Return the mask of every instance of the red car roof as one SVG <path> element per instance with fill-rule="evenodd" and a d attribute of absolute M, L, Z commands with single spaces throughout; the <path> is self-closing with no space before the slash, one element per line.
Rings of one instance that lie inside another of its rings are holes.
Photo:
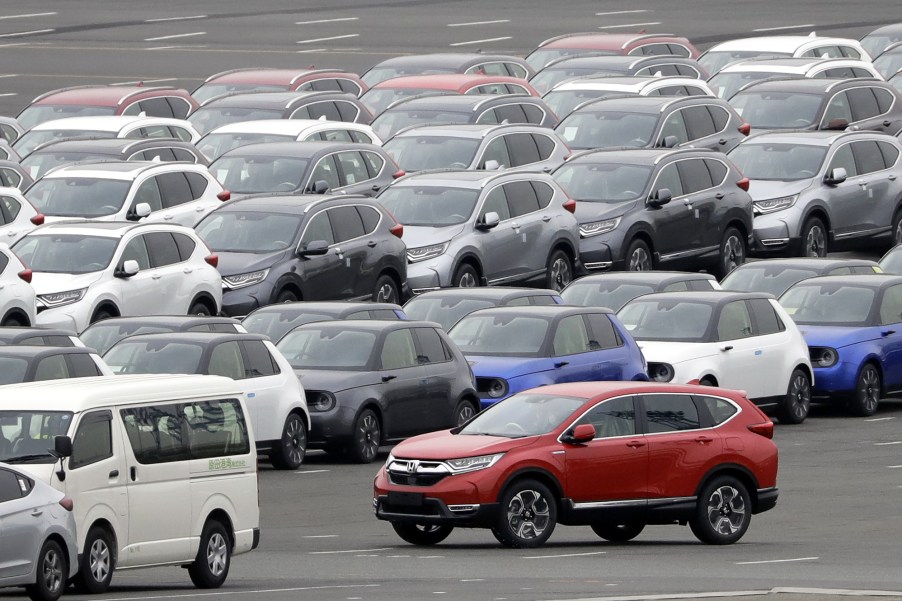
<path fill-rule="evenodd" d="M 708 386 L 675 384 L 654 382 L 638 382 L 604 381 L 602 382 L 582 382 L 548 385 L 532 391 L 541 394 L 559 394 L 565 396 L 571 396 L 589 399 L 596 397 L 605 397 L 625 394 L 656 393 L 695 393 L 716 391 L 720 394 L 733 398 L 744 394 L 733 390 L 715 388 Z"/>
<path fill-rule="evenodd" d="M 316 75 L 312 78 L 330 78 L 339 75 L 356 80 L 356 75 L 336 70 L 292 69 L 251 69 L 249 70 L 240 70 L 226 73 L 210 78 L 206 83 L 216 82 L 221 83 L 239 83 L 265 85 L 283 85 L 287 87 L 293 82 L 302 78 L 308 81 L 308 76 Z"/>
<path fill-rule="evenodd" d="M 57 92 L 50 92 L 38 98 L 33 104 L 81 105 L 90 106 L 105 106 L 116 107 L 125 96 L 131 99 L 143 99 L 161 96 L 176 96 L 191 99 L 186 90 L 167 87 L 119 86 L 93 86 L 91 87 L 79 87 L 61 90 Z"/>
<path fill-rule="evenodd" d="M 462 94 L 478 85 L 505 84 L 514 84 L 526 88 L 533 96 L 539 96 L 538 92 L 523 79 L 509 76 L 500 76 L 477 74 L 431 74 L 429 75 L 416 75 L 397 77 L 385 80 L 375 85 L 372 89 L 381 89 L 412 88 L 455 91 Z"/>
<path fill-rule="evenodd" d="M 560 48 L 626 52 L 639 45 L 644 45 L 652 43 L 677 43 L 685 46 L 692 52 L 692 58 L 698 57 L 699 53 L 687 38 L 665 34 L 642 34 L 630 33 L 620 34 L 589 33 L 580 35 L 566 36 L 554 39 L 541 46 L 541 48 Z"/>

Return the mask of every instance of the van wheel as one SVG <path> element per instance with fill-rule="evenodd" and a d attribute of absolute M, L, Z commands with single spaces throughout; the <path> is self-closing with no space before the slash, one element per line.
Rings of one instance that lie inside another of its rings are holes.
<path fill-rule="evenodd" d="M 79 572 L 75 578 L 76 587 L 85 593 L 96 594 L 103 593 L 109 588 L 115 566 L 114 565 L 111 537 L 105 529 L 96 526 L 91 528 L 85 540 L 84 551 Z"/>
<path fill-rule="evenodd" d="M 40 551 L 34 584 L 26 586 L 26 591 L 30 599 L 37 601 L 55 601 L 60 598 L 66 585 L 68 570 L 66 558 L 59 544 L 52 540 L 47 540 Z"/>
<path fill-rule="evenodd" d="M 370 463 L 376 459 L 381 441 L 381 429 L 378 417 L 371 409 L 365 409 L 358 416 L 354 424 L 353 437 L 350 442 L 347 453 L 349 459 L 357 463 Z"/>
<path fill-rule="evenodd" d="M 188 568 L 189 575 L 193 584 L 198 588 L 208 589 L 219 588 L 225 581 L 229 572 L 231 552 L 227 531 L 219 521 L 211 520 L 205 524 L 202 534 L 199 548 L 195 560 Z"/>
<path fill-rule="evenodd" d="M 292 470 L 297 469 L 304 462 L 307 444 L 307 435 L 306 426 L 303 418 L 296 413 L 292 413 L 287 418 L 284 425 L 281 440 L 275 444 L 270 457 L 272 463 L 277 469 Z"/>

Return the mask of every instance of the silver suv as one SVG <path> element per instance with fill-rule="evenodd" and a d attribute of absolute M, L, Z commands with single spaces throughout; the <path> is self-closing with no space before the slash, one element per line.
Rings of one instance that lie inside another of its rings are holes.
<path fill-rule="evenodd" d="M 450 286 L 466 287 L 534 282 L 559 291 L 568 284 L 577 270 L 582 271 L 578 256 L 578 226 L 574 213 L 576 205 L 550 176 L 534 173 L 490 173 L 479 171 L 446 171 L 415 174 L 397 180 L 376 198 L 404 225 L 404 239 L 408 247 L 408 282 L 415 293 Z"/>
<path fill-rule="evenodd" d="M 823 257 L 835 246 L 871 245 L 875 238 L 895 244 L 902 242 L 902 164 L 899 159 L 902 148 L 899 139 L 874 132 L 850 132 L 812 131 L 808 132 L 763 133 L 749 138 L 729 153 L 729 157 L 751 181 L 749 190 L 754 202 L 754 232 L 753 253 Z"/>

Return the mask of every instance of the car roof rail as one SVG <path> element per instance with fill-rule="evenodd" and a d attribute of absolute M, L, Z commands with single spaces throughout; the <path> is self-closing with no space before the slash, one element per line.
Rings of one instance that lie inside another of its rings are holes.
<path fill-rule="evenodd" d="M 125 95 L 121 97 L 117 103 L 117 106 L 121 105 L 128 99 L 135 96 L 145 93 L 149 91 L 157 91 L 178 90 L 173 86 L 156 86 L 152 87 L 142 87 L 139 89 L 134 90 Z"/>
<path fill-rule="evenodd" d="M 545 40 L 540 43 L 536 49 L 541 48 L 550 43 L 555 41 L 573 37 L 593 35 L 604 35 L 600 32 L 597 31 L 593 32 L 579 32 L 564 34 L 552 37 Z"/>
<path fill-rule="evenodd" d="M 301 78 L 316 74 L 333 73 L 348 75 L 356 75 L 343 69 L 333 68 L 326 68 L 322 69 L 309 69 L 302 73 L 297 74 L 290 80 L 289 85 L 293 85 Z"/>
<path fill-rule="evenodd" d="M 234 73 L 247 71 L 270 70 L 276 70 L 275 68 L 269 67 L 249 67 L 245 68 L 237 68 L 219 72 L 208 77 L 204 80 L 204 84 L 223 76 Z"/>
<path fill-rule="evenodd" d="M 56 94 L 73 90 L 90 88 L 107 87 L 102 85 L 88 84 L 82 85 L 70 86 L 54 90 L 49 91 L 39 95 L 32 100 L 32 103 L 38 102 L 38 101 L 53 95 Z"/>
<path fill-rule="evenodd" d="M 662 37 L 668 37 L 677 38 L 676 34 L 668 33 L 645 33 L 643 34 L 638 34 L 622 45 L 620 49 L 624 49 L 632 43 L 639 40 L 655 38 Z"/>

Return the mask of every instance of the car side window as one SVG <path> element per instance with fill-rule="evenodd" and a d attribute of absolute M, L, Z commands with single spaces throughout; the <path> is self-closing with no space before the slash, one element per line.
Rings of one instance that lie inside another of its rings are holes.
<path fill-rule="evenodd" d="M 883 88 L 873 87 L 871 89 L 876 99 L 878 105 L 879 115 L 888 112 L 892 106 L 895 100 L 895 96 L 890 91 Z"/>
<path fill-rule="evenodd" d="M 2 177 L 6 180 L 5 185 L 17 188 L 19 185 L 22 179 L 21 175 L 12 169 L 2 169 Z"/>
<path fill-rule="evenodd" d="M 304 107 L 308 116 L 307 118 L 314 119 L 319 119 L 323 117 L 327 120 L 336 121 L 341 121 L 343 120 L 337 106 L 331 101 L 323 101 L 309 104 Z M 297 114 L 293 114 L 291 118 L 298 118 Z"/>
<path fill-rule="evenodd" d="M 434 328 L 414 328 L 414 332 L 417 340 L 418 356 L 418 363 L 423 364 L 440 363 L 449 360 L 445 352 L 444 346 L 440 337 Z"/>
<path fill-rule="evenodd" d="M 149 126 L 141 127 L 130 133 L 125 137 L 132 138 L 168 138 L 172 137 L 170 130 L 167 126 L 158 125 L 156 126 Z"/>
<path fill-rule="evenodd" d="M 725 179 L 728 172 L 728 169 L 723 162 L 713 159 L 704 159 L 704 163 L 708 170 L 712 181 L 712 185 L 716 186 L 721 184 Z"/>
<path fill-rule="evenodd" d="M 466 94 L 475 94 L 496 95 L 508 93 L 505 84 L 487 84 L 485 85 L 477 86 L 467 91 Z"/>
<path fill-rule="evenodd" d="M 686 194 L 694 193 L 712 188 L 713 184 L 710 173 L 703 159 L 689 159 L 676 162 L 677 166 L 683 186 L 683 192 Z"/>
<path fill-rule="evenodd" d="M 838 46 L 839 49 L 842 55 L 848 58 L 857 59 L 861 59 L 861 53 L 854 48 L 847 46 Z"/>
<path fill-rule="evenodd" d="M 169 126 L 168 128 L 170 133 L 168 137 L 172 137 L 180 140 L 186 142 L 192 142 L 192 133 L 187 129 L 183 127 L 175 126 Z"/>
<path fill-rule="evenodd" d="M 90 377 L 102 375 L 93 358 L 87 354 L 78 353 L 74 354 L 68 354 L 66 357 L 69 364 L 69 369 L 71 376 L 75 378 L 82 377 Z"/>
<path fill-rule="evenodd" d="M 307 225 L 302 236 L 301 243 L 302 247 L 307 244 L 314 241 L 324 241 L 330 245 L 335 243 L 334 236 L 327 211 L 322 211 L 312 216 Z"/>
<path fill-rule="evenodd" d="M 574 425 L 592 424 L 596 432 L 595 439 L 600 439 L 621 436 L 630 436 L 636 434 L 636 418 L 634 398 L 630 396 L 607 400 L 595 406 Z"/>
<path fill-rule="evenodd" d="M 410 329 L 400 329 L 389 333 L 385 338 L 380 358 L 382 370 L 389 370 L 418 366 L 418 361 L 417 354 L 411 331 Z"/>
<path fill-rule="evenodd" d="M 615 348 L 619 347 L 623 345 L 623 341 L 614 328 L 612 321 L 607 315 L 601 314 L 587 314 L 586 316 L 589 323 L 591 337 L 589 341 L 589 348 L 592 350 L 599 350 Z"/>
<path fill-rule="evenodd" d="M 0 198 L 0 211 L 4 215 L 0 218 L 5 218 L 6 222 L 9 223 L 15 220 L 21 208 L 21 203 L 12 197 L 4 196 Z"/>
<path fill-rule="evenodd" d="M 138 262 L 139 270 L 145 270 L 150 268 L 150 260 L 144 237 L 139 235 L 128 242 L 123 250 L 121 261 L 134 260 Z"/>
<path fill-rule="evenodd" d="M 661 292 L 675 292 L 688 291 L 690 286 L 685 282 L 678 282 L 667 285 Z"/>
<path fill-rule="evenodd" d="M 5 124 L 0 124 L 0 139 L 6 140 L 10 144 L 11 144 L 18 139 L 19 135 L 18 131 L 13 127 L 9 125 Z"/>
<path fill-rule="evenodd" d="M 327 141 L 350 142 L 354 142 L 348 130 L 340 129 L 334 129 L 332 130 L 324 130 L 318 134 L 319 137 L 309 137 L 308 140 L 314 140 L 314 139 Z"/>
<path fill-rule="evenodd" d="M 659 144 L 662 146 L 666 138 L 672 136 L 676 138 L 676 144 L 686 143 L 690 140 L 682 110 L 672 111 L 672 113 L 666 117 L 662 126 L 659 138 Z"/>
<path fill-rule="evenodd" d="M 169 102 L 172 112 L 174 118 L 185 120 L 192 107 L 188 101 L 182 98 L 174 97 L 168 97 L 167 100 Z"/>
<path fill-rule="evenodd" d="M 188 181 L 183 172 L 175 172 L 173 173 L 167 173 L 156 176 L 162 199 L 163 208 L 172 208 L 189 202 L 193 200 L 193 195 Z"/>
<path fill-rule="evenodd" d="M 188 260 L 194 252 L 197 243 L 187 235 L 173 232 L 172 235 L 176 242 L 181 261 Z"/>
<path fill-rule="evenodd" d="M 520 104 L 507 104 L 495 108 L 495 113 L 499 122 L 516 123 L 528 123 L 529 121 Z"/>
<path fill-rule="evenodd" d="M 138 102 L 139 112 L 143 112 L 147 116 L 167 118 L 174 118 L 171 106 L 164 97 L 160 97 L 156 98 L 151 98 Z"/>
<path fill-rule="evenodd" d="M 246 379 L 247 375 L 246 371 L 239 347 L 237 341 L 229 341 L 218 344 L 211 353 L 208 368 L 208 374 L 228 377 L 237 380 Z"/>
<path fill-rule="evenodd" d="M 847 67 L 839 68 L 828 69 L 819 73 L 814 76 L 820 78 L 827 78 L 844 79 L 852 77 L 852 72 L 851 68 Z"/>
<path fill-rule="evenodd" d="M 871 87 L 862 87 L 849 90 L 847 93 L 849 98 L 853 120 L 858 121 L 875 117 L 881 113 L 876 97 Z"/>
<path fill-rule="evenodd" d="M 535 192 L 539 205 L 540 209 L 544 209 L 547 208 L 554 196 L 554 188 L 543 182 L 534 181 L 530 182 Z"/>
<path fill-rule="evenodd" d="M 476 121 L 476 123 L 481 124 L 493 124 L 500 123 L 501 119 L 497 115 L 495 109 L 489 109 L 480 114 L 480 115 Z"/>
<path fill-rule="evenodd" d="M 4 253 L 0 252 L 0 274 L 2 274 L 9 263 L 9 259 Z"/>
<path fill-rule="evenodd" d="M 110 411 L 98 411 L 85 414 L 80 421 L 78 428 L 72 440 L 72 454 L 70 458 L 68 467 L 72 470 L 98 462 L 113 456 L 111 427 L 112 417 Z"/>
<path fill-rule="evenodd" d="M 655 185 L 652 191 L 653 197 L 660 189 L 669 189 L 673 198 L 684 195 L 683 187 L 677 167 L 677 163 L 670 163 L 662 168 L 659 173 Z"/>
<path fill-rule="evenodd" d="M 556 147 L 556 142 L 549 136 L 538 134 L 530 134 L 539 152 L 539 160 L 547 160 L 553 153 Z"/>
<path fill-rule="evenodd" d="M 351 141 L 358 143 L 370 144 L 374 143 L 373 139 L 368 135 L 362 132 L 357 131 L 353 130 L 347 130 L 348 134 L 351 138 Z M 366 154 L 372 154 L 371 152 Z"/>
<path fill-rule="evenodd" d="M 165 162 L 171 162 L 176 160 L 172 150 L 167 148 L 157 148 L 155 149 L 149 149 L 145 151 L 134 154 L 127 160 L 139 160 Z"/>
<path fill-rule="evenodd" d="M 500 167 L 512 167 L 511 159 L 505 139 L 505 136 L 497 136 L 489 142 L 478 165 L 477 169 L 485 169 L 486 162 L 492 160 L 497 162 Z"/>
<path fill-rule="evenodd" d="M 335 104 L 341 118 L 340 120 L 346 122 L 357 122 L 361 112 L 359 108 L 353 103 L 345 101 L 336 101 Z"/>
<path fill-rule="evenodd" d="M 677 64 L 675 66 L 677 73 L 675 74 L 685 76 L 697 79 L 705 79 L 698 70 L 690 65 Z"/>
<path fill-rule="evenodd" d="M 864 141 L 853 142 L 851 145 L 858 173 L 862 175 L 873 172 L 880 171 L 886 168 L 883 157 L 877 142 L 868 140 Z"/>
<path fill-rule="evenodd" d="M 719 316 L 717 327 L 718 340 L 723 341 L 736 340 L 752 336 L 752 328 L 750 315 L 745 301 L 734 301 L 724 305 Z"/>
<path fill-rule="evenodd" d="M 192 163 L 198 163 L 198 155 L 194 153 L 189 150 L 181 148 L 172 148 L 171 151 L 173 155 L 175 161 L 180 161 Z M 190 176 L 196 174 L 189 174 L 189 181 L 191 178 Z"/>
<path fill-rule="evenodd" d="M 531 104 L 522 104 L 520 107 L 525 115 L 526 123 L 541 125 L 545 118 L 545 112 L 538 106 Z"/>
<path fill-rule="evenodd" d="M 65 355 L 53 355 L 43 358 L 38 362 L 34 377 L 34 381 L 43 381 L 70 378 L 68 366 L 65 359 Z"/>
<path fill-rule="evenodd" d="M 490 63 L 483 63 L 469 68 L 465 73 L 472 74 L 492 75 L 501 76 L 507 76 L 508 73 L 503 63 L 497 62 L 492 62 Z"/>
<path fill-rule="evenodd" d="M 698 86 L 688 85 L 687 86 L 683 86 L 688 96 L 710 96 L 710 93 L 706 90 Z M 712 107 L 708 106 L 710 112 Z"/>
<path fill-rule="evenodd" d="M 21 498 L 23 495 L 21 477 L 11 471 L 4 469 L 0 469 L 0 503 L 2 503 Z"/>
<path fill-rule="evenodd" d="M 518 182 L 512 182 L 503 184 L 503 186 L 512 218 L 520 217 L 540 210 L 539 203 L 535 190 L 528 181 L 522 181 Z"/>
<path fill-rule="evenodd" d="M 245 377 L 250 378 L 271 376 L 280 373 L 280 370 L 267 347 L 262 341 L 256 340 L 249 340 L 238 342 L 244 356 Z"/>
<path fill-rule="evenodd" d="M 182 262 L 177 243 L 170 232 L 152 232 L 144 235 L 149 255 L 152 269 Z"/>
<path fill-rule="evenodd" d="M 326 181 L 330 189 L 340 188 L 342 184 L 339 179 L 338 170 L 334 160 L 334 155 L 329 155 L 320 159 L 317 163 L 310 177 L 308 185 L 308 191 L 312 191 L 312 186 L 318 181 Z"/>
<path fill-rule="evenodd" d="M 699 429 L 701 426 L 697 407 L 689 395 L 663 394 L 647 394 L 641 396 L 645 409 L 647 433 L 663 433 Z"/>
<path fill-rule="evenodd" d="M 712 135 L 718 130 L 706 105 L 688 107 L 682 110 L 690 138 L 697 139 Z"/>
<path fill-rule="evenodd" d="M 191 198 L 195 200 L 201 198 L 209 185 L 209 180 L 200 173 L 190 172 L 183 172 L 189 184 Z"/>
<path fill-rule="evenodd" d="M 850 102 L 846 92 L 841 92 L 834 95 L 830 100 L 825 110 L 821 125 L 826 125 L 835 119 L 844 119 L 849 122 L 854 121 L 850 107 Z"/>
<path fill-rule="evenodd" d="M 851 144 L 844 144 L 836 150 L 831 160 L 829 170 L 833 170 L 839 168 L 845 169 L 847 176 L 851 177 L 859 174 L 858 173 L 851 146 Z"/>
<path fill-rule="evenodd" d="M 511 160 L 511 166 L 515 167 L 530 164 L 541 160 L 540 154 L 532 135 L 525 133 L 515 133 L 504 136 L 507 145 Z"/>
<path fill-rule="evenodd" d="M 895 165 L 899 156 L 899 150 L 893 145 L 887 142 L 882 142 L 878 142 L 878 147 L 883 155 L 885 165 L 889 168 Z"/>
<path fill-rule="evenodd" d="M 337 153 L 337 159 L 342 171 L 343 181 L 342 185 L 351 185 L 366 181 L 371 178 L 360 152 L 356 151 L 345 151 Z"/>
<path fill-rule="evenodd" d="M 732 403 L 720 398 L 703 395 L 695 395 L 695 399 L 703 404 L 707 409 L 712 418 L 714 426 L 720 425 L 737 413 L 737 409 Z"/>
<path fill-rule="evenodd" d="M 563 356 L 587 352 L 591 350 L 597 350 L 590 347 L 588 333 L 582 315 L 573 315 L 563 319 L 558 323 L 553 340 L 553 352 L 555 356 Z"/>
<path fill-rule="evenodd" d="M 163 206 L 160 190 L 157 181 L 155 177 L 151 177 L 141 183 L 135 194 L 132 204 L 132 209 L 141 203 L 147 203 L 150 207 L 152 212 L 162 210 Z"/>
<path fill-rule="evenodd" d="M 362 221 L 365 234 L 370 234 L 374 232 L 381 218 L 380 212 L 376 209 L 372 207 L 360 205 L 356 205 L 356 209 Z"/>
<path fill-rule="evenodd" d="M 490 212 L 494 212 L 498 214 L 500 221 L 510 219 L 511 215 L 506 194 L 503 186 L 499 185 L 490 191 L 486 197 L 481 211 L 479 215 L 479 222 L 484 221 L 485 215 Z"/>
<path fill-rule="evenodd" d="M 347 206 L 328 209 L 336 244 L 361 237 L 365 235 L 365 229 L 361 217 L 354 206 Z"/>
<path fill-rule="evenodd" d="M 896 324 L 902 322 L 902 285 L 895 285 L 886 289 L 881 300 L 880 311 L 880 325 Z"/>
<path fill-rule="evenodd" d="M 755 318 L 756 331 L 756 335 L 769 335 L 785 331 L 785 326 L 769 301 L 765 299 L 752 299 L 747 301 Z"/>

